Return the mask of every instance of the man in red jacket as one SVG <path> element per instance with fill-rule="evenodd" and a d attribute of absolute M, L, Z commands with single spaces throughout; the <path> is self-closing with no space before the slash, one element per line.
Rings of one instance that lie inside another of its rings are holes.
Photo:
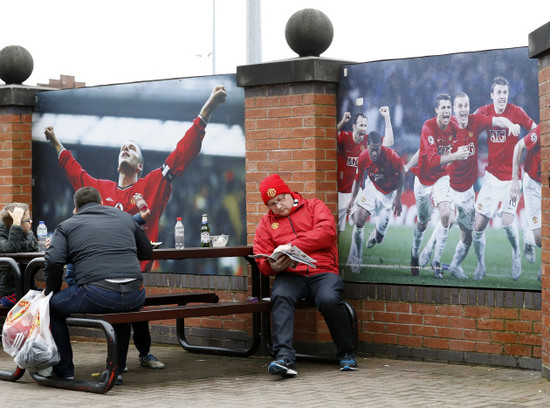
<path fill-rule="evenodd" d="M 357 370 L 351 325 L 342 297 L 344 286 L 338 270 L 338 254 L 336 244 L 337 231 L 333 214 L 323 202 L 317 199 L 305 199 L 298 193 L 292 191 L 276 173 L 263 180 L 259 189 L 263 200 L 270 210 L 261 218 L 254 240 L 254 254 L 268 254 L 294 246 L 300 249 L 316 261 L 315 268 L 294 261 L 284 254 L 275 261 L 268 258 L 258 259 L 259 270 L 265 275 L 275 275 L 272 292 L 273 351 L 276 358 L 269 366 L 268 372 L 286 377 L 298 375 L 294 369 L 295 351 L 292 345 L 293 339 L 295 304 L 304 297 L 311 297 L 324 317 L 337 349 L 337 354 L 340 359 L 340 371 Z"/>

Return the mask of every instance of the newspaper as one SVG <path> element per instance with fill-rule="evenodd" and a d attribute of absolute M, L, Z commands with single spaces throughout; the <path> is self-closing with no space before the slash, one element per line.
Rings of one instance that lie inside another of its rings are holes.
<path fill-rule="evenodd" d="M 291 259 L 296 262 L 305 264 L 313 268 L 316 268 L 315 264 L 317 261 L 305 254 L 302 250 L 295 246 L 289 246 L 288 248 L 282 249 L 277 248 L 271 255 L 263 254 L 259 254 L 251 255 L 252 258 L 267 258 L 275 261 L 282 255 L 287 255 Z"/>

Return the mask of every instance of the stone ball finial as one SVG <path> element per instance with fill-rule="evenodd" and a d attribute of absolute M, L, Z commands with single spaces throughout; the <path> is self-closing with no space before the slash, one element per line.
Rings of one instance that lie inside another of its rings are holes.
<path fill-rule="evenodd" d="M 318 56 L 329 48 L 333 39 L 333 26 L 328 16 L 319 10 L 315 9 L 302 9 L 293 14 L 289 19 L 286 25 L 285 32 L 286 40 L 291 49 L 301 57 L 312 56 Z"/>
<path fill-rule="evenodd" d="M 31 76 L 34 65 L 32 56 L 23 46 L 11 45 L 3 48 L 0 52 L 0 79 L 4 81 L 7 84 L 21 84 Z"/>

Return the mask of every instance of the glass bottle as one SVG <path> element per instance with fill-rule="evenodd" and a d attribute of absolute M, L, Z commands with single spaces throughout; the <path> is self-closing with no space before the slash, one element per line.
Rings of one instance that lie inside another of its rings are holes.
<path fill-rule="evenodd" d="M 208 221 L 207 214 L 203 214 L 202 216 L 201 235 L 201 247 L 210 247 L 211 245 L 211 239 L 210 230 L 208 225 Z"/>

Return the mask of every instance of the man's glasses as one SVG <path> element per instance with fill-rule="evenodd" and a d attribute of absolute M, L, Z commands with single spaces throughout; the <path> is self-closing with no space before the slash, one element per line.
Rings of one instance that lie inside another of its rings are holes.
<path fill-rule="evenodd" d="M 32 219 L 28 218 L 30 219 L 22 220 L 21 221 L 22 225 L 24 223 L 32 223 Z"/>
<path fill-rule="evenodd" d="M 281 197 L 274 201 L 270 204 L 267 206 L 271 209 L 275 209 L 277 206 L 277 205 L 282 203 L 286 198 L 286 194 L 283 194 Z"/>

